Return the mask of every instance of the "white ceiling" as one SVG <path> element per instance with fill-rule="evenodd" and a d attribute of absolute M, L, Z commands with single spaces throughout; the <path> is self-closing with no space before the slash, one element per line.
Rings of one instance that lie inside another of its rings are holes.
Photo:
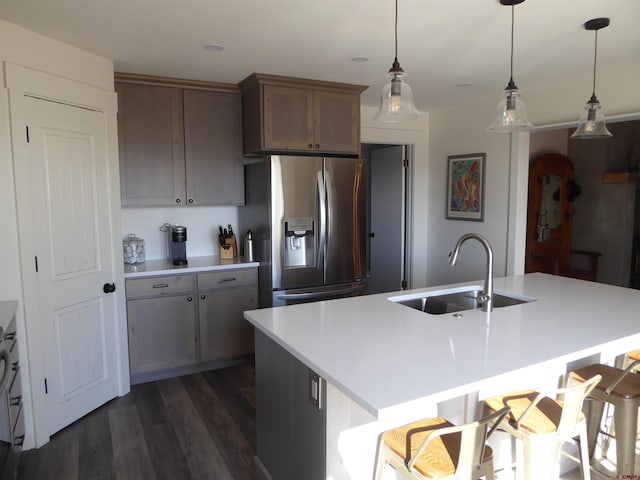
<path fill-rule="evenodd" d="M 388 0 L 66 0 L 0 0 L 0 18 L 50 37 L 112 59 L 117 71 L 236 83 L 254 72 L 354 83 L 370 86 L 361 99 L 365 105 L 377 105 L 386 74 L 394 58 L 394 0 Z M 420 109 L 427 110 L 493 95 L 498 98 L 508 81 L 511 8 L 500 5 L 499 0 L 399 0 L 398 56 Z M 515 7 L 515 43 L 514 78 L 526 98 L 526 88 L 544 84 L 552 85 L 567 79 L 580 79 L 590 87 L 593 65 L 594 33 L 583 29 L 584 21 L 597 17 L 611 17 L 611 25 L 598 34 L 598 72 L 631 63 L 640 64 L 640 0 L 529 0 Z M 203 50 L 203 44 L 212 42 L 224 45 L 224 51 L 214 53 Z M 369 58 L 367 63 L 355 63 L 350 59 L 361 56 Z M 586 102 L 591 90 L 584 92 Z M 606 96 L 596 88 L 599 97 Z"/>

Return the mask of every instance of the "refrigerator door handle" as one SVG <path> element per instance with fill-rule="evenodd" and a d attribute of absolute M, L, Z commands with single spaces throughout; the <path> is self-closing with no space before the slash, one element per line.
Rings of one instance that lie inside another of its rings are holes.
<path fill-rule="evenodd" d="M 327 248 L 325 248 L 325 255 L 326 257 L 325 266 L 334 260 L 331 259 L 335 256 L 336 248 L 334 236 L 335 224 L 336 219 L 334 218 L 336 205 L 335 203 L 331 172 L 325 168 L 326 213 L 325 220 L 325 235 Z M 325 282 L 328 281 L 326 277 L 326 266 L 325 269 Z"/>
<path fill-rule="evenodd" d="M 318 197 L 318 213 L 319 233 L 317 259 L 317 267 L 322 269 L 324 276 L 324 260 L 326 241 L 326 220 L 327 216 L 326 193 L 323 175 L 323 171 L 318 171 L 317 176 L 317 189 L 316 193 Z"/>
<path fill-rule="evenodd" d="M 283 294 L 277 295 L 277 298 L 283 300 L 297 300 L 308 299 L 323 298 L 329 296 L 356 292 L 364 289 L 365 285 L 363 284 L 357 285 L 339 289 L 329 290 L 324 291 L 320 292 L 311 292 L 297 293 Z"/>

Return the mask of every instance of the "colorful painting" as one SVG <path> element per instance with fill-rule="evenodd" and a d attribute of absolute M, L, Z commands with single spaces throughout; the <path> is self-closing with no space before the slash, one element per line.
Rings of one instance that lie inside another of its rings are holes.
<path fill-rule="evenodd" d="M 448 174 L 446 218 L 464 220 L 483 221 L 484 205 L 484 173 L 485 153 L 452 156 L 448 156 Z"/>

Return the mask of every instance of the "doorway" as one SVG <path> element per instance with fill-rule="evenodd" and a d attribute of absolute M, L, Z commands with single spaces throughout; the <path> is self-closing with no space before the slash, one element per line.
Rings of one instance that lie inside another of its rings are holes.
<path fill-rule="evenodd" d="M 367 251 L 369 278 L 368 290 L 370 294 L 394 291 L 409 288 L 408 281 L 409 250 L 408 246 L 409 212 L 409 202 L 410 168 L 413 150 L 410 145 L 370 144 L 361 144 L 362 157 L 366 159 L 368 176 L 368 186 L 367 191 L 368 201 L 367 230 L 368 234 Z"/>

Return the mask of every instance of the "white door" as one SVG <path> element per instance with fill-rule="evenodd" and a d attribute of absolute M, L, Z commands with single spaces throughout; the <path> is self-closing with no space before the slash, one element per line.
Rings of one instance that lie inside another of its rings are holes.
<path fill-rule="evenodd" d="M 371 204 L 370 265 L 371 275 L 369 287 L 369 294 L 401 290 L 404 278 L 405 238 L 405 167 L 403 167 L 403 146 L 397 145 L 373 149 L 370 156 L 371 182 Z"/>
<path fill-rule="evenodd" d="M 112 284 L 114 277 L 112 255 L 109 186 L 104 113 L 27 96 L 25 101 L 28 130 L 28 170 L 30 178 L 33 243 L 36 263 L 37 319 L 27 319 L 38 327 L 29 326 L 29 332 L 42 336 L 36 344 L 45 346 L 44 358 L 45 385 L 50 434 L 56 432 L 117 395 L 118 391 L 115 296 L 102 290 Z"/>

